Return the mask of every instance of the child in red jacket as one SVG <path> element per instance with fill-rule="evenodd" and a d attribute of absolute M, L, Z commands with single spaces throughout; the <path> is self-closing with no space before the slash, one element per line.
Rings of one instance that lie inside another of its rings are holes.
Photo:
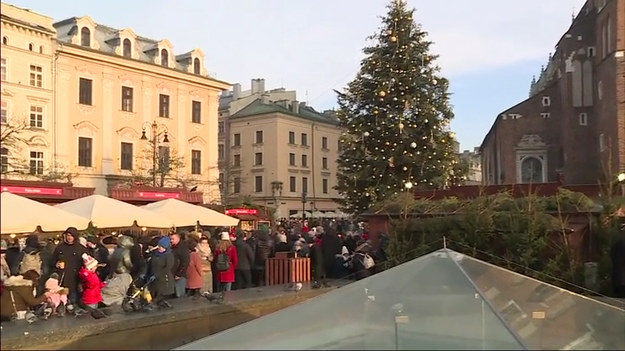
<path fill-rule="evenodd" d="M 92 257 L 85 253 L 82 256 L 84 264 L 79 273 L 79 276 L 82 283 L 83 290 L 82 297 L 82 301 L 87 307 L 95 309 L 98 308 L 99 303 L 103 301 L 101 290 L 105 285 L 105 283 L 101 281 L 96 273 L 96 269 L 98 268 L 98 261 Z"/>

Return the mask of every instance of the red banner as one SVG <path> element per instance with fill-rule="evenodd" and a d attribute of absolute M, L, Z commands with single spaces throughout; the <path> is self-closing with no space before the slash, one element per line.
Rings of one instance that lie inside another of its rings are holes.
<path fill-rule="evenodd" d="M 138 192 L 138 197 L 147 198 L 159 198 L 163 199 L 172 198 L 179 199 L 181 195 L 179 194 L 181 193 L 171 193 L 151 192 Z"/>
<path fill-rule="evenodd" d="M 27 194 L 50 195 L 63 195 L 63 188 L 53 188 L 31 187 L 7 186 L 3 186 L 2 191 L 10 192 L 16 194 Z"/>
<path fill-rule="evenodd" d="M 244 214 L 249 215 L 257 215 L 258 211 L 255 209 L 229 209 L 225 211 L 226 216 L 227 215 L 240 215 Z"/>

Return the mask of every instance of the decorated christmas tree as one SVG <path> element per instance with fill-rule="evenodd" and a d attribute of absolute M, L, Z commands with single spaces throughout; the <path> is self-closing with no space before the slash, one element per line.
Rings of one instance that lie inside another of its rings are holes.
<path fill-rule="evenodd" d="M 388 6 L 388 12 L 378 33 L 372 36 L 373 45 L 363 49 L 365 55 L 358 74 L 338 96 L 338 116 L 344 132 L 341 137 L 341 153 L 338 161 L 338 183 L 336 188 L 342 196 L 342 205 L 345 211 L 353 213 L 363 213 L 374 203 L 388 198 L 400 192 L 423 188 L 439 188 L 451 185 L 459 177 L 454 175 L 457 157 L 454 151 L 454 135 L 448 128 L 453 115 L 449 101 L 448 81 L 439 74 L 440 69 L 435 63 L 436 56 L 430 53 L 431 42 L 427 40 L 427 34 L 413 20 L 414 9 L 408 9 L 404 0 L 393 0 Z"/>

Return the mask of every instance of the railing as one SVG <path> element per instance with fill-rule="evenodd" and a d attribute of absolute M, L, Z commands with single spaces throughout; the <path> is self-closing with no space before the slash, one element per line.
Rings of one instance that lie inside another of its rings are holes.
<path fill-rule="evenodd" d="M 293 252 L 282 253 L 276 253 L 276 257 L 267 259 L 266 266 L 266 285 L 276 285 L 299 282 L 306 282 L 311 281 L 311 267 L 310 258 L 304 257 L 295 257 Z"/>

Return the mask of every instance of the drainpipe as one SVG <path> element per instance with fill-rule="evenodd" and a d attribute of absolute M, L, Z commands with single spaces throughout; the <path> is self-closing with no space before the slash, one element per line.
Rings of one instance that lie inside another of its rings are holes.
<path fill-rule="evenodd" d="M 315 180 L 315 132 L 314 134 L 315 128 L 315 123 L 313 122 L 311 126 L 311 167 L 312 193 L 313 211 L 317 210 L 316 209 L 316 201 Z"/>
<path fill-rule="evenodd" d="M 53 123 L 53 134 L 52 138 L 53 146 L 53 172 L 57 170 L 57 132 L 57 110 L 57 99 L 58 77 L 58 58 L 59 56 L 57 48 L 53 48 L 54 52 L 53 59 L 53 70 L 52 74 L 53 78 L 53 97 L 52 101 L 53 105 L 53 116 L 54 114 Z M 61 47 L 62 47 L 62 44 L 55 40 L 52 41 Z"/>

